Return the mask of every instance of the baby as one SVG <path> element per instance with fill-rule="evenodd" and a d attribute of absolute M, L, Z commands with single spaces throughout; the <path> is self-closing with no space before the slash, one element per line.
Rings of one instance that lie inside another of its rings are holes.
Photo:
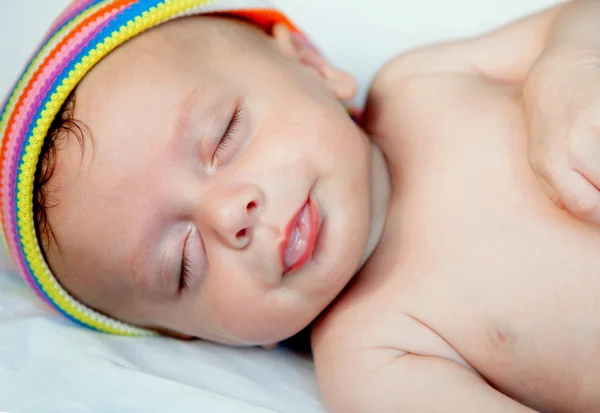
<path fill-rule="evenodd" d="M 100 331 L 132 335 L 163 333 L 236 345 L 269 345 L 294 335 L 323 313 L 312 334 L 315 362 L 324 400 L 332 412 L 529 412 L 600 412 L 600 299 L 600 233 L 596 200 L 600 177 L 592 161 L 597 158 L 593 116 L 600 55 L 600 3 L 575 0 L 479 38 L 414 51 L 389 62 L 374 80 L 362 124 L 367 134 L 352 121 L 342 103 L 354 96 L 355 80 L 328 63 L 283 15 L 257 0 L 85 1 L 76 2 L 59 20 L 9 98 L 2 116 L 2 224 L 9 251 L 27 281 L 40 296 L 73 320 Z M 528 160 L 540 171 L 540 185 Z"/>

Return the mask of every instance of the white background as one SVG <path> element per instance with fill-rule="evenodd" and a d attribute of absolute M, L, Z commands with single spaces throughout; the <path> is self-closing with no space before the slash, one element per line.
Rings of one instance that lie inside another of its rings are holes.
<path fill-rule="evenodd" d="M 92 333 L 79 328 L 50 312 L 36 300 L 14 274 L 10 277 L 0 275 L 0 409 L 14 413 L 45 412 L 116 412 L 183 412 L 198 413 L 252 412 L 323 413 L 323 408 L 318 400 L 314 372 L 310 362 L 284 351 L 236 350 L 199 342 L 187 343 L 161 338 L 131 340 Z M 334 63 L 357 76 L 363 96 L 368 81 L 379 66 L 396 53 L 427 43 L 481 33 L 513 19 L 556 3 L 549 0 L 278 0 L 292 19 L 309 33 L 315 42 Z M 0 97 L 4 96 L 40 37 L 68 0 L 0 0 Z"/>

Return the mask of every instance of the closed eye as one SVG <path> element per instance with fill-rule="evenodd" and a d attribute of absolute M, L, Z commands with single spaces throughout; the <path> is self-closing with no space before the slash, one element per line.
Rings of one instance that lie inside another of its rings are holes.
<path fill-rule="evenodd" d="M 189 288 L 189 280 L 192 276 L 190 268 L 190 262 L 186 252 L 189 239 L 191 238 L 189 233 L 184 243 L 181 262 L 180 271 L 179 283 L 178 288 L 178 293 L 181 297 Z"/>
<path fill-rule="evenodd" d="M 236 132 L 241 120 L 242 116 L 242 107 L 237 107 L 231 119 L 216 148 L 213 156 L 212 163 L 214 166 L 215 161 L 219 162 L 219 157 L 222 153 L 228 149 Z"/>

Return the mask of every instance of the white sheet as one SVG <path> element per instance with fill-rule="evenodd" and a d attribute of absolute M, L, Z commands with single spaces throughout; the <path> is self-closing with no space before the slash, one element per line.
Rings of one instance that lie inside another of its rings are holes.
<path fill-rule="evenodd" d="M 117 338 L 82 330 L 52 313 L 34 299 L 21 281 L 4 265 L 0 277 L 0 410 L 17 413 L 40 412 L 199 412 L 248 412 L 323 413 L 323 409 L 318 399 L 314 373 L 310 361 L 284 350 L 266 351 L 254 349 L 244 350 L 226 348 L 202 342 L 181 342 L 164 338 L 136 339 Z M 364 96 L 367 83 L 378 67 L 395 53 L 426 43 L 474 34 L 496 26 L 514 18 L 557 3 L 551 0 L 372 0 L 278 0 L 280 4 L 300 26 L 306 29 L 321 48 L 335 63 L 356 75 L 361 85 L 360 102 Z M 47 26 L 68 0 L 0 0 L 0 95 L 4 95 Z"/>

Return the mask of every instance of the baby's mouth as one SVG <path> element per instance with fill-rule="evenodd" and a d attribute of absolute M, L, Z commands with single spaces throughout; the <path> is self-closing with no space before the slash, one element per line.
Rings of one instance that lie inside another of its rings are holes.
<path fill-rule="evenodd" d="M 298 213 L 291 220 L 286 229 L 286 236 L 280 245 L 284 271 L 284 275 L 302 268 L 311 257 L 314 249 L 319 227 L 319 214 L 318 209 L 314 203 L 309 198 Z"/>

